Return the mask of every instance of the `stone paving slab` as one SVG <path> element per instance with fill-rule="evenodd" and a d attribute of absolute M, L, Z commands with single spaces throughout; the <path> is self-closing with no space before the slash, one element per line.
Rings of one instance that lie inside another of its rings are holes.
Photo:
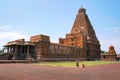
<path fill-rule="evenodd" d="M 0 64 L 0 80 L 109 80 L 107 79 L 112 80 L 120 80 L 120 63 L 118 63 L 116 64 L 103 65 L 97 66 L 87 67 L 83 68 L 79 67 L 80 68 L 72 67 L 59 67 L 43 66 L 31 64 Z"/>

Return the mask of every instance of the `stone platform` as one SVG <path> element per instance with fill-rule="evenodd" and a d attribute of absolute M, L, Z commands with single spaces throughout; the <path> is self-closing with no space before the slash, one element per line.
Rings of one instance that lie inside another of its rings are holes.
<path fill-rule="evenodd" d="M 33 61 L 27 60 L 0 60 L 0 63 L 32 63 L 39 62 L 36 60 L 31 60 Z"/>
<path fill-rule="evenodd" d="M 108 61 L 116 61 L 117 59 L 117 55 L 115 54 L 111 54 L 103 53 L 105 54 L 101 54 L 101 60 Z"/>

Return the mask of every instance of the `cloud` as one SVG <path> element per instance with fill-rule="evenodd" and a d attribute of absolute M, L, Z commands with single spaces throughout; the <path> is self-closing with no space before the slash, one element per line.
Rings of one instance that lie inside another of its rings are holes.
<path fill-rule="evenodd" d="M 1 33 L 0 34 L 0 39 L 4 39 L 8 38 L 11 39 L 24 38 L 26 36 L 19 34 L 21 33 L 13 32 L 3 32 Z"/>
<path fill-rule="evenodd" d="M 120 33 L 120 29 L 117 29 L 117 28 L 113 30 L 113 33 Z"/>
<path fill-rule="evenodd" d="M 0 27 L 0 31 L 1 29 L 0 36 L 0 49 L 1 49 L 3 45 L 4 45 L 8 42 L 18 39 L 25 38 L 26 40 L 27 36 L 22 34 L 21 32 L 23 31 L 19 29 L 12 29 L 15 28 L 11 25 L 3 25 L 1 26 Z"/>
<path fill-rule="evenodd" d="M 1 27 L 0 25 L 0 30 L 5 31 L 11 29 L 11 25 L 2 25 Z"/>
<path fill-rule="evenodd" d="M 120 33 L 120 27 L 113 27 L 111 28 L 105 28 L 106 31 L 110 31 L 112 33 L 116 33 L 114 34 Z"/>
<path fill-rule="evenodd" d="M 1 44 L 0 45 L 0 49 L 1 49 L 3 45 L 7 44 L 6 43 L 17 39 L 26 38 L 26 36 L 16 32 L 4 32 L 0 33 L 0 40 Z"/>

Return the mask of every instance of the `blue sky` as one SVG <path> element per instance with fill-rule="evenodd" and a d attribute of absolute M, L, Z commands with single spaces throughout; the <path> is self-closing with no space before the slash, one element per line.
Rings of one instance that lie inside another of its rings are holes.
<path fill-rule="evenodd" d="M 0 48 L 7 42 L 20 38 L 24 38 L 29 41 L 29 37 L 33 35 L 42 34 L 44 34 L 50 36 L 51 42 L 58 42 L 58 38 L 61 37 L 63 37 L 64 38 L 66 33 L 69 33 L 71 29 L 75 19 L 77 13 L 79 8 L 81 7 L 81 4 L 85 9 L 86 7 L 86 12 L 92 24 L 98 38 L 100 42 L 102 51 L 103 50 L 108 51 L 108 47 L 111 45 L 114 45 L 117 53 L 120 53 L 120 9 L 119 10 L 120 7 L 119 2 L 120 4 L 120 0 L 0 0 Z"/>

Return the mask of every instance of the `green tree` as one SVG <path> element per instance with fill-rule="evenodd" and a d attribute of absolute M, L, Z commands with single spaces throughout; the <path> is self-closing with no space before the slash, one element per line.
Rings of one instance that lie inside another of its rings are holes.
<path fill-rule="evenodd" d="M 2 49 L 0 49 L 0 54 L 2 54 L 4 50 Z"/>
<path fill-rule="evenodd" d="M 101 50 L 101 54 L 104 53 L 106 53 L 106 51 Z"/>

